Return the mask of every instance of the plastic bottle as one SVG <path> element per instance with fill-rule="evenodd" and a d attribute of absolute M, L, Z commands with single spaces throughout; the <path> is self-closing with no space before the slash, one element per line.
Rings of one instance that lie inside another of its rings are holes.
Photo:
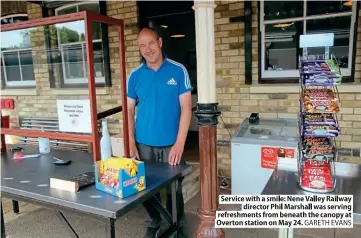
<path fill-rule="evenodd" d="M 50 153 L 50 139 L 48 138 L 43 138 L 39 137 L 38 139 L 39 147 L 39 152 L 42 154 L 46 154 Z M 44 130 L 42 127 L 41 131 L 44 132 Z"/>
<path fill-rule="evenodd" d="M 111 142 L 110 136 L 106 120 L 103 120 L 102 123 L 102 137 L 100 142 L 101 150 L 101 160 L 104 160 L 112 157 Z"/>

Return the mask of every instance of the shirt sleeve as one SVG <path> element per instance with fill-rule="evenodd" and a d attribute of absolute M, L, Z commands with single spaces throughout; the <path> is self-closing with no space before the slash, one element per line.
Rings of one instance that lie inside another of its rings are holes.
<path fill-rule="evenodd" d="M 179 85 L 179 95 L 183 94 L 189 91 L 191 91 L 193 90 L 190 79 L 187 69 L 182 65 L 181 65 Z"/>
<path fill-rule="evenodd" d="M 132 99 L 137 100 L 137 97 L 135 89 L 135 73 L 132 71 L 129 76 L 127 84 L 127 96 Z"/>

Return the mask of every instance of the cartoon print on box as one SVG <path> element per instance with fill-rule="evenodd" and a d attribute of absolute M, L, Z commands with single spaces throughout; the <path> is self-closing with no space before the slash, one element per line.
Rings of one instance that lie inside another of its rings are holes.
<path fill-rule="evenodd" d="M 126 173 L 127 171 L 128 175 L 132 177 L 137 175 L 138 171 L 136 162 L 132 160 L 127 163 L 126 164 L 125 169 L 126 167 Z"/>
<path fill-rule="evenodd" d="M 144 184 L 145 180 L 145 178 L 146 177 L 142 176 L 139 178 L 139 182 L 135 185 L 135 188 L 139 191 L 140 191 L 144 190 L 145 182 Z"/>

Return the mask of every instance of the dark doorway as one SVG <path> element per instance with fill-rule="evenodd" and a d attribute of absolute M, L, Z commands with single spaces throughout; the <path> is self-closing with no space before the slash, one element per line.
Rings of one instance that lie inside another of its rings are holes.
<path fill-rule="evenodd" d="M 187 69 L 192 85 L 194 89 L 192 95 L 193 107 L 196 107 L 197 97 L 197 76 L 196 53 L 195 19 L 193 7 L 194 2 L 192 1 L 137 1 L 138 9 L 139 23 L 140 27 L 153 27 L 163 39 L 163 49 L 165 54 L 171 59 L 183 64 Z M 198 130 L 196 118 L 193 116 L 185 147 L 184 155 L 187 161 L 199 162 L 198 143 Z"/>

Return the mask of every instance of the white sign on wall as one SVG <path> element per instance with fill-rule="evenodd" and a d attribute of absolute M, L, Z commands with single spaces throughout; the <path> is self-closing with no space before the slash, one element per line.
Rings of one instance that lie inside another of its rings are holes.
<path fill-rule="evenodd" d="M 59 125 L 59 131 L 67 132 L 84 133 L 92 133 L 91 127 L 90 100 L 57 100 L 57 105 Z"/>

